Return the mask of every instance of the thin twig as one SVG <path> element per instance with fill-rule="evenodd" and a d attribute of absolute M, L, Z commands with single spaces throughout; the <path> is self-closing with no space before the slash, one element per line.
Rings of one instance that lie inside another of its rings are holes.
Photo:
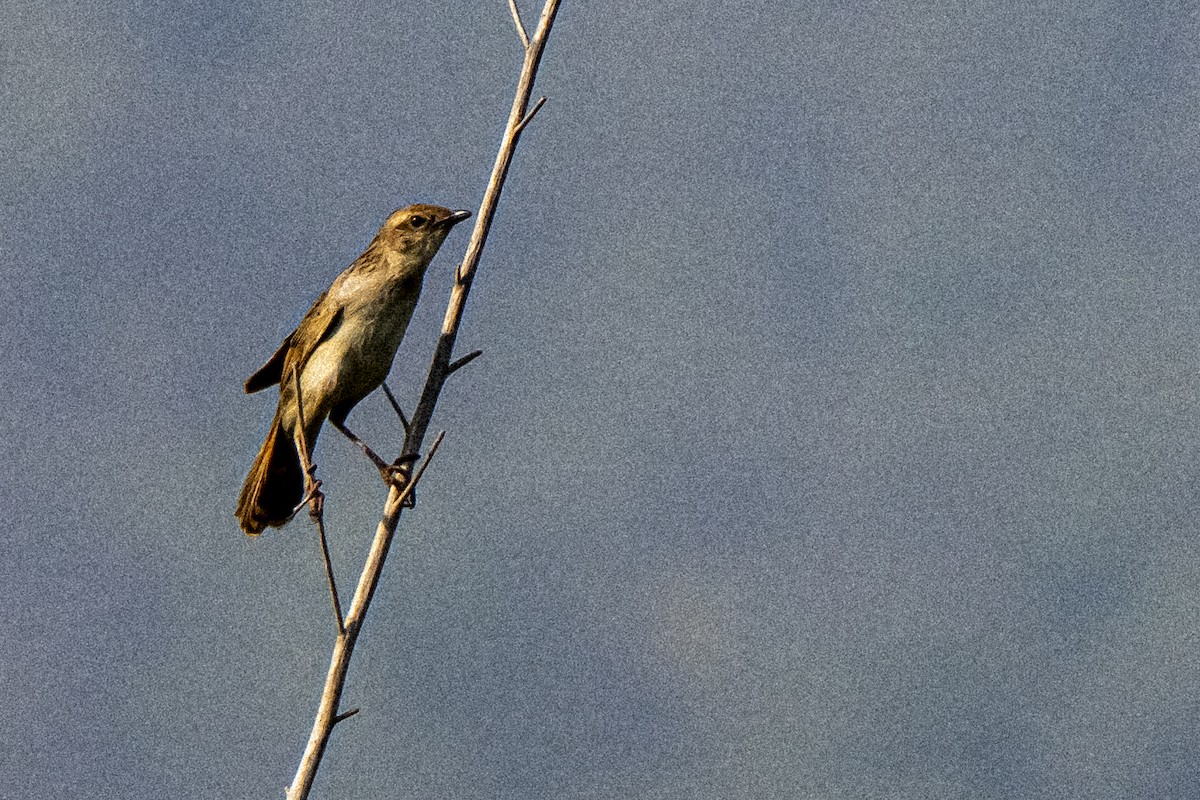
<path fill-rule="evenodd" d="M 318 529 L 319 539 L 339 635 L 344 631 L 344 620 L 323 522 L 323 497 L 319 489 L 320 484 L 315 478 L 315 466 L 310 459 L 304 418 L 299 367 L 294 367 L 292 373 L 296 395 L 297 419 L 297 429 L 300 442 L 300 457 L 306 476 L 306 497 L 301 505 L 311 502 L 310 515 Z"/>
<path fill-rule="evenodd" d="M 523 47 L 527 49 L 529 46 L 529 39 L 521 19 L 515 0 L 509 0 L 509 6 L 517 31 Z"/>
<path fill-rule="evenodd" d="M 475 359 L 482 355 L 483 350 L 475 350 L 451 363 L 447 367 L 447 375 L 452 374 L 468 364 Z"/>
<path fill-rule="evenodd" d="M 546 102 L 548 98 L 541 96 L 534 106 L 516 125 L 515 132 L 519 135 L 530 122 Z"/>
<path fill-rule="evenodd" d="M 410 426 L 409 421 L 388 385 L 384 381 L 382 388 L 387 398 L 398 416 L 407 436 Z"/>
<path fill-rule="evenodd" d="M 333 721 L 335 725 L 359 713 L 362 710 L 359 708 L 355 708 L 348 711 L 338 714 Z"/>

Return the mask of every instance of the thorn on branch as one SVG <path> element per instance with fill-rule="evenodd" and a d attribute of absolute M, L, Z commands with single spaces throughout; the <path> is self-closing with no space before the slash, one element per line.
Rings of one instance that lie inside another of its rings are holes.
<path fill-rule="evenodd" d="M 514 133 L 519 135 L 530 122 L 546 102 L 547 98 L 543 95 L 517 124 L 515 128 Z"/>
<path fill-rule="evenodd" d="M 410 423 L 392 392 L 385 382 L 382 385 L 384 393 L 401 421 L 406 437 L 409 433 L 410 429 Z"/>
<path fill-rule="evenodd" d="M 333 718 L 333 724 L 335 725 L 359 713 L 361 709 L 359 708 L 355 708 L 337 715 Z"/>
<path fill-rule="evenodd" d="M 524 48 L 528 49 L 529 45 L 529 38 L 521 20 L 518 8 L 516 4 L 515 0 L 509 0 L 509 6 L 517 31 L 519 37 Z"/>
<path fill-rule="evenodd" d="M 465 366 L 475 359 L 482 355 L 483 350 L 476 350 L 456 360 L 448 365 L 446 374 L 448 376 Z"/>

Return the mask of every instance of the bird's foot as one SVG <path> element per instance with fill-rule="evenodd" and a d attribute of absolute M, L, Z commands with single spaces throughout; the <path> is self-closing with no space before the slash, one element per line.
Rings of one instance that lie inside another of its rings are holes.
<path fill-rule="evenodd" d="M 313 479 L 307 482 L 308 487 L 304 496 L 292 512 L 293 516 L 307 505 L 309 508 L 309 516 L 315 519 L 320 518 L 323 512 L 323 507 L 324 495 L 321 489 L 321 481 Z"/>
<path fill-rule="evenodd" d="M 385 483 L 400 492 L 405 492 L 411 480 L 413 464 L 420 458 L 415 454 L 407 454 L 399 457 L 392 464 L 381 467 L 380 472 Z M 415 508 L 415 488 L 409 493 L 402 505 L 405 508 Z"/>
<path fill-rule="evenodd" d="M 413 464 L 420 458 L 414 454 L 402 455 L 390 464 L 385 461 L 370 447 L 342 423 L 331 419 L 333 426 L 360 448 L 365 455 L 370 459 L 380 473 L 385 484 L 403 492 L 410 482 Z M 401 507 L 410 508 L 415 507 L 415 491 L 410 493 Z"/>

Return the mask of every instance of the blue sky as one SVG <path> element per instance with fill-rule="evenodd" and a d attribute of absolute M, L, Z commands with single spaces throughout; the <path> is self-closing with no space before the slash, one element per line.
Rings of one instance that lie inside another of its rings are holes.
<path fill-rule="evenodd" d="M 1200 792 L 1197 498 L 1198 93 L 1197 15 L 1180 4 L 940 2 L 717 4 L 623 8 L 564 2 L 536 88 L 550 100 L 523 138 L 467 310 L 459 347 L 486 352 L 447 386 L 432 427 L 449 433 L 398 538 L 348 680 L 345 704 L 364 711 L 336 731 L 313 796 L 459 798 L 1185 798 Z M 0 498 L 8 532 L 0 565 L 0 674 L 11 702 L 0 726 L 0 797 L 270 797 L 289 782 L 310 726 L 334 633 L 315 534 L 304 519 L 252 541 L 239 532 L 231 510 L 274 403 L 240 388 L 393 209 L 413 202 L 478 207 L 521 59 L 505 4 L 17 3 L 0 35 L 0 247 L 9 313 L 0 320 Z M 338 436 L 318 444 L 335 565 L 348 588 L 365 554 L 385 492 L 367 461 Z M 413 406 L 468 233 L 455 231 L 436 261 L 389 383 Z M 353 428 L 385 453 L 400 443 L 385 401 L 372 395 L 349 418 Z"/>

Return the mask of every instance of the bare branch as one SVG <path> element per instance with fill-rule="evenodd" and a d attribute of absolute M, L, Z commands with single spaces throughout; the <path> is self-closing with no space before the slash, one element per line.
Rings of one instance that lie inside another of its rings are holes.
<path fill-rule="evenodd" d="M 529 48 L 529 39 L 521 19 L 515 0 L 509 0 L 509 6 L 519 37 L 524 48 Z"/>
<path fill-rule="evenodd" d="M 483 350 L 475 350 L 451 363 L 447 367 L 447 375 L 452 374 L 483 354 Z"/>
<path fill-rule="evenodd" d="M 292 374 L 296 395 L 297 417 L 297 436 L 299 440 L 299 452 L 306 479 L 306 495 L 299 506 L 311 503 L 310 514 L 319 533 L 319 539 L 337 627 L 340 635 L 344 630 L 344 621 L 334 573 L 331 562 L 323 520 L 323 495 L 320 491 L 320 482 L 315 479 L 315 466 L 310 459 L 302 401 L 302 394 L 299 367 L 293 367 Z"/>

